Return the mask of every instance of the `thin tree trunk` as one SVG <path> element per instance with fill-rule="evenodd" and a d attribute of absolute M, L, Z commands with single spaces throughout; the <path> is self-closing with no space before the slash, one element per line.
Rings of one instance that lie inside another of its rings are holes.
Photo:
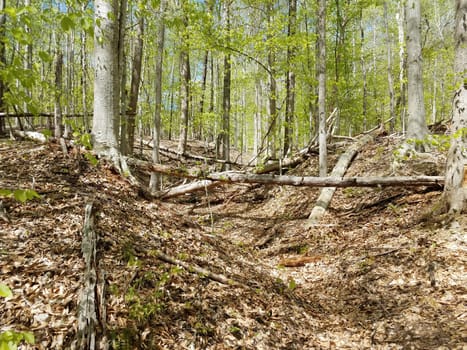
<path fill-rule="evenodd" d="M 365 34 L 363 23 L 363 11 L 361 8 L 360 13 L 360 49 L 361 51 L 360 58 L 362 73 L 362 107 L 363 125 L 363 129 L 367 131 L 368 124 L 367 126 L 368 103 L 367 96 L 368 98 L 367 77 L 367 71 L 364 52 Z"/>
<path fill-rule="evenodd" d="M 407 63 L 405 51 L 405 33 L 404 29 L 405 17 L 405 12 L 402 0 L 398 1 L 398 12 L 396 16 L 398 27 L 398 34 L 399 56 L 399 94 L 396 105 L 398 112 L 403 133 L 407 130 L 405 128 L 406 108 L 406 97 L 407 85 L 405 77 L 406 75 L 406 69 Z"/>
<path fill-rule="evenodd" d="M 117 140 L 120 146 L 120 152 L 124 153 L 128 153 L 127 127 L 128 129 L 127 114 L 127 100 L 128 94 L 126 89 L 127 77 L 127 56 L 124 49 L 126 32 L 126 26 L 127 0 L 120 0 L 119 20 L 118 49 L 118 56 L 120 83 L 120 103 L 119 120 Z"/>
<path fill-rule="evenodd" d="M 292 43 L 287 47 L 287 66 L 288 70 L 286 74 L 286 110 L 284 128 L 284 140 L 283 157 L 287 157 L 292 145 L 292 138 L 295 107 L 295 73 L 293 69 L 293 63 L 296 52 L 293 42 L 294 37 L 296 33 L 297 0 L 289 0 L 288 29 L 288 36 L 289 40 L 292 39 Z"/>
<path fill-rule="evenodd" d="M 159 150 L 161 134 L 161 121 L 162 99 L 162 86 L 163 64 L 165 37 L 165 0 L 161 0 L 159 20 L 157 34 L 157 45 L 155 71 L 155 106 L 153 132 L 153 142 L 152 159 L 155 164 L 160 163 L 160 157 Z M 157 191 L 160 184 L 160 178 L 159 174 L 151 173 L 150 183 L 149 187 L 151 192 Z"/>
<path fill-rule="evenodd" d="M 0 0 L 0 64 L 2 67 L 6 65 L 6 56 L 5 37 L 5 33 L 6 15 L 4 11 L 6 7 L 6 0 Z M 0 112 L 4 112 L 6 111 L 4 99 L 4 95 L 6 91 L 6 84 L 0 76 Z M 6 117 L 0 117 L 0 135 L 6 134 L 6 122 L 5 124 Z"/>
<path fill-rule="evenodd" d="M 271 47 L 268 51 L 267 57 L 269 73 L 269 88 L 268 111 L 269 119 L 268 142 L 268 156 L 273 159 L 276 159 L 276 146 L 277 118 L 278 114 L 277 109 L 277 86 L 275 78 L 275 63 L 276 59 L 275 54 Z M 268 27 L 272 26 L 273 16 L 273 7 L 272 2 L 267 4 Z M 272 38 L 268 35 L 267 40 L 269 40 Z"/>
<path fill-rule="evenodd" d="M 326 112 L 326 0 L 319 0 L 318 19 L 318 81 L 318 103 L 319 125 L 319 174 L 323 177 L 327 175 L 327 157 Z"/>
<path fill-rule="evenodd" d="M 63 58 L 63 52 L 58 48 L 55 64 L 55 86 L 54 111 L 54 136 L 58 139 L 62 137 L 62 109 L 61 105 L 62 87 Z"/>
<path fill-rule="evenodd" d="M 230 161 L 230 122 L 231 100 L 231 57 L 230 53 L 226 53 L 224 57 L 223 87 L 222 112 L 222 129 L 221 133 L 222 137 L 222 159 L 226 161 L 226 162 Z M 227 35 L 230 36 L 230 6 L 227 2 L 225 5 L 225 12 L 224 12 Z M 225 170 L 228 170 L 228 163 L 226 163 Z"/>
<path fill-rule="evenodd" d="M 128 107 L 128 124 L 127 131 L 128 135 L 127 137 L 128 145 L 127 154 L 133 154 L 134 150 L 135 132 L 135 123 L 138 106 L 139 92 L 141 77 L 144 42 L 143 43 L 144 27 L 145 25 L 143 16 L 139 19 L 137 37 L 134 48 L 133 57 L 132 76 L 131 74 L 130 93 Z"/>
<path fill-rule="evenodd" d="M 394 132 L 395 124 L 395 102 L 394 85 L 392 73 L 392 56 L 391 41 L 391 37 L 389 33 L 388 6 L 387 1 L 384 1 L 384 16 L 387 52 L 387 71 L 388 81 L 389 95 L 390 117 L 390 133 Z M 381 127 L 385 128 L 384 127 L 384 122 Z"/>
<path fill-rule="evenodd" d="M 188 126 L 189 112 L 190 90 L 190 65 L 189 60 L 188 35 L 188 18 L 185 13 L 183 19 L 184 26 L 181 40 L 182 40 L 180 52 L 180 77 L 181 81 L 180 86 L 180 133 L 178 147 L 178 152 L 181 154 L 185 153 L 187 144 Z"/>

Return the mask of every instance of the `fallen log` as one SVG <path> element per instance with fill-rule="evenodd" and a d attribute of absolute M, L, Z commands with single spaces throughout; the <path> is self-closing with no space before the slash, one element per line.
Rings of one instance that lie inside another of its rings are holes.
<path fill-rule="evenodd" d="M 85 219 L 82 233 L 83 235 L 81 248 L 85 264 L 83 284 L 78 304 L 78 323 L 77 336 L 71 347 L 73 349 L 84 349 L 88 350 L 96 349 L 99 342 L 96 329 L 105 329 L 105 324 L 99 324 L 102 318 L 98 319 L 98 315 L 102 315 L 103 311 L 100 307 L 104 302 L 100 299 L 103 295 L 103 282 L 102 273 L 98 272 L 97 251 L 97 235 L 94 229 L 94 213 L 92 203 L 87 203 L 85 210 Z"/>
<path fill-rule="evenodd" d="M 368 134 L 360 138 L 355 144 L 351 145 L 347 151 L 343 154 L 342 154 L 334 168 L 331 173 L 331 177 L 342 177 L 347 170 L 350 164 L 358 152 L 364 145 L 368 143 L 374 139 L 373 134 Z M 335 192 L 337 186 L 333 186 L 322 189 L 315 206 L 310 214 L 309 218 L 308 225 L 314 225 L 324 214 Z"/>
<path fill-rule="evenodd" d="M 155 194 L 155 197 L 163 199 L 167 199 L 189 193 L 214 187 L 220 185 L 220 182 L 216 182 L 209 180 L 202 180 L 196 181 L 191 183 L 178 186 L 159 193 Z"/>
<path fill-rule="evenodd" d="M 346 177 L 334 176 L 324 177 L 302 176 L 295 176 L 268 174 L 255 174 L 236 171 L 230 171 L 207 174 L 203 169 L 197 168 L 188 169 L 180 168 L 176 168 L 161 164 L 157 164 L 132 158 L 124 157 L 129 165 L 138 167 L 140 169 L 147 172 L 158 172 L 170 176 L 182 178 L 200 179 L 216 181 L 226 183 L 252 183 L 316 187 L 379 187 L 398 186 L 402 187 L 421 186 L 438 186 L 442 187 L 444 183 L 444 177 L 440 176 L 407 176 L 385 177 Z"/>
<path fill-rule="evenodd" d="M 206 179 L 229 183 L 256 183 L 297 186 L 320 187 L 387 187 L 391 186 L 398 187 L 425 186 L 438 186 L 442 187 L 444 183 L 444 177 L 440 176 L 408 176 L 386 177 L 335 177 L 331 176 L 327 177 L 296 176 L 276 175 L 270 175 L 266 174 L 260 175 L 235 172 L 212 173 L 205 176 Z"/>

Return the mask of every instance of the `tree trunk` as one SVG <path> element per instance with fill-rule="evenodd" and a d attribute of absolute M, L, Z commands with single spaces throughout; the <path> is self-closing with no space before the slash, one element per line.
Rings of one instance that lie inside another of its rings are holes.
<path fill-rule="evenodd" d="M 392 54 L 391 41 L 391 37 L 389 33 L 388 7 L 387 1 L 385 1 L 383 5 L 384 7 L 384 12 L 385 32 L 386 36 L 387 56 L 387 69 L 388 85 L 389 95 L 390 117 L 390 133 L 394 132 L 395 124 L 395 102 L 394 85 L 392 73 Z M 384 122 L 381 127 L 384 128 Z"/>
<path fill-rule="evenodd" d="M 428 132 L 425 119 L 425 109 L 423 89 L 422 68 L 421 43 L 420 22 L 421 15 L 420 4 L 420 0 L 407 0 L 406 5 L 407 41 L 408 77 L 408 117 L 407 138 L 413 140 L 422 140 L 427 136 Z M 423 152 L 425 148 L 421 143 L 416 143 L 416 149 Z"/>
<path fill-rule="evenodd" d="M 268 156 L 273 159 L 276 159 L 276 146 L 277 118 L 278 114 L 277 109 L 277 86 L 275 76 L 275 64 L 276 58 L 273 47 L 269 47 L 267 56 L 269 73 L 269 87 L 268 110 L 269 119 L 268 140 Z M 267 15 L 268 27 L 272 27 L 273 15 L 273 6 L 271 1 L 267 5 Z M 267 40 L 271 40 L 271 36 L 267 35 Z"/>
<path fill-rule="evenodd" d="M 407 60 L 405 52 L 405 33 L 404 28 L 405 16 L 405 12 L 402 0 L 398 1 L 398 12 L 396 16 L 398 27 L 398 34 L 399 56 L 399 95 L 397 99 L 396 105 L 397 109 L 400 119 L 402 130 L 405 134 L 406 99 L 406 95 L 407 85 L 405 77 L 406 77 L 406 72 Z"/>
<path fill-rule="evenodd" d="M 229 163 L 230 159 L 230 122 L 231 100 L 231 53 L 226 53 L 224 57 L 223 87 L 222 112 L 222 129 L 221 133 L 222 137 L 222 159 Z M 225 12 L 224 12 L 227 35 L 230 36 L 230 6 L 227 2 L 225 5 Z M 228 170 L 229 165 L 226 162 L 224 170 Z M 226 40 L 229 42 L 229 39 Z"/>
<path fill-rule="evenodd" d="M 54 116 L 54 136 L 58 139 L 62 137 L 62 109 L 61 105 L 62 85 L 63 60 L 63 53 L 59 48 L 57 51 L 57 55 L 55 63 L 55 87 Z"/>
<path fill-rule="evenodd" d="M 131 74 L 130 93 L 128 107 L 128 119 L 127 134 L 128 150 L 125 154 L 133 154 L 134 150 L 135 132 L 135 123 L 138 106 L 139 90 L 141 78 L 143 51 L 144 44 L 143 40 L 144 30 L 144 18 L 143 16 L 139 19 L 137 37 L 134 49 L 133 57 L 132 76 Z"/>
<path fill-rule="evenodd" d="M 319 0 L 318 19 L 318 98 L 319 129 L 319 173 L 321 177 L 327 176 L 327 157 L 326 112 L 326 0 Z"/>
<path fill-rule="evenodd" d="M 467 146 L 467 75 L 465 69 L 467 65 L 467 0 L 456 0 L 455 44 L 456 48 L 454 69 L 456 74 L 456 79 L 460 85 L 454 96 L 453 105 L 453 111 L 451 137 L 451 145 L 448 153 L 444 196 L 448 212 L 454 213 L 461 213 L 467 211 L 467 156 L 466 152 Z"/>
<path fill-rule="evenodd" d="M 0 0 L 0 64 L 3 68 L 6 64 L 5 29 L 6 19 L 6 15 L 4 11 L 6 7 L 6 0 Z M 4 95 L 6 91 L 6 84 L 0 76 L 0 112 L 4 112 L 6 111 L 4 99 Z M 6 117 L 0 117 L 0 135 L 4 135 L 6 132 Z"/>
<path fill-rule="evenodd" d="M 128 152 L 127 130 L 128 126 L 127 117 L 127 96 L 128 94 L 126 89 L 127 79 L 127 56 L 124 49 L 126 32 L 126 26 L 127 0 L 120 0 L 120 4 L 118 28 L 119 28 L 118 35 L 118 41 L 117 45 L 118 49 L 118 70 L 120 78 L 120 101 L 118 130 L 116 129 L 120 152 L 124 153 Z"/>
<path fill-rule="evenodd" d="M 160 4 L 160 11 L 157 35 L 157 45 L 155 71 L 155 110 L 154 115 L 152 159 L 155 164 L 160 163 L 160 156 L 159 151 L 161 132 L 161 121 L 162 99 L 162 86 L 163 64 L 165 37 L 165 0 L 162 0 Z M 151 173 L 150 183 L 149 187 L 151 192 L 155 192 L 160 185 L 160 179 L 159 174 Z"/>
<path fill-rule="evenodd" d="M 94 99 L 94 113 L 92 131 L 94 149 L 98 154 L 111 155 L 118 151 L 117 137 L 116 137 L 119 124 L 120 80 L 118 61 L 118 49 L 117 45 L 118 41 L 118 18 L 119 0 L 96 0 L 94 5 L 95 11 L 95 20 L 101 24 L 95 26 L 94 60 L 95 64 Z"/>
<path fill-rule="evenodd" d="M 184 13 L 183 22 L 183 32 L 181 38 L 180 61 L 180 81 L 181 79 L 180 88 L 180 132 L 178 148 L 178 152 L 181 154 L 185 153 L 186 149 L 188 130 L 189 109 L 190 93 L 190 65 L 189 60 L 188 35 L 188 16 Z"/>
<path fill-rule="evenodd" d="M 292 145 L 292 139 L 295 105 L 295 73 L 293 69 L 294 58 L 296 54 L 295 44 L 293 43 L 296 30 L 297 0 L 289 0 L 288 29 L 288 38 L 293 42 L 288 45 L 287 52 L 287 67 L 288 71 L 286 73 L 286 108 L 284 130 L 284 138 L 283 157 L 287 156 Z"/>
<path fill-rule="evenodd" d="M 326 177 L 298 176 L 294 176 L 263 174 L 256 174 L 232 171 L 207 174 L 203 174 L 202 169 L 190 169 L 176 168 L 169 166 L 140 160 L 132 158 L 125 158 L 129 165 L 133 165 L 144 171 L 151 172 L 153 171 L 162 173 L 170 176 L 182 178 L 201 179 L 216 181 L 227 183 L 255 183 L 277 185 L 316 187 L 386 187 L 390 186 L 401 187 L 424 186 L 442 186 L 444 182 L 443 176 L 409 176 L 387 177 L 342 177 L 337 175 Z M 346 153 L 344 162 L 347 162 L 352 157 L 348 157 Z M 336 169 L 341 169 L 342 165 L 338 165 Z"/>

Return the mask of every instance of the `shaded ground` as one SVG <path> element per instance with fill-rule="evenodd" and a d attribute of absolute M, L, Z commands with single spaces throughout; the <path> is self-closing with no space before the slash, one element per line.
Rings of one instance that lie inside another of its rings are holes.
<path fill-rule="evenodd" d="M 104 165 L 94 168 L 80 155 L 64 156 L 58 146 L 0 140 L 0 188 L 34 188 L 43 198 L 20 205 L 12 199 L 3 199 L 10 222 L 0 219 L 0 282 L 8 284 L 14 292 L 14 298 L 0 301 L 0 329 L 32 330 L 37 338 L 35 349 L 67 349 L 76 333 L 76 307 L 84 266 L 80 249 L 85 202 L 93 201 L 98 208 L 97 230 L 100 237 L 98 254 L 106 274 L 107 333 L 113 349 L 437 349 L 466 349 L 467 333 L 466 217 L 450 226 L 424 216 L 439 200 L 441 193 L 437 188 L 339 189 L 322 224 L 305 230 L 304 223 L 319 193 L 319 189 L 246 185 L 224 186 L 206 193 L 192 194 L 166 202 L 146 200 L 122 178 Z M 414 171 L 411 166 L 392 169 L 392 151 L 398 140 L 384 137 L 358 155 L 348 175 L 387 175 Z M 161 251 L 180 260 L 229 277 L 240 285 L 226 285 L 156 259 L 155 251 Z M 290 172 L 297 174 L 316 175 L 316 161 L 312 159 Z M 282 267 L 292 260 L 307 263 L 297 267 Z M 203 152 L 201 146 L 191 151 Z"/>

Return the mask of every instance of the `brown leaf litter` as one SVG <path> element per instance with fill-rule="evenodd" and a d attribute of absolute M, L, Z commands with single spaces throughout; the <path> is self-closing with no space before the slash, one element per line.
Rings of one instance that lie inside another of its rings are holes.
<path fill-rule="evenodd" d="M 12 298 L 0 300 L 0 329 L 31 330 L 37 338 L 35 346 L 22 345 L 22 349 L 67 349 L 76 334 L 77 303 L 84 268 L 80 248 L 85 203 L 92 200 L 98 207 L 96 229 L 99 235 L 98 256 L 106 277 L 107 336 L 113 349 L 462 349 L 467 342 L 466 218 L 450 226 L 435 226 L 419 221 L 420 216 L 440 200 L 441 191 L 433 188 L 338 189 L 323 223 L 304 230 L 304 222 L 320 189 L 285 187 L 230 185 L 214 189 L 208 194 L 193 194 L 166 202 L 145 200 L 121 177 L 103 164 L 93 168 L 82 156 L 65 157 L 56 145 L 0 140 L 0 188 L 34 188 L 43 198 L 21 204 L 10 198 L 2 201 L 11 223 L 0 219 L 0 282 L 10 286 L 14 294 Z M 358 156 L 349 170 L 349 175 L 388 175 L 392 174 L 392 152 L 398 140 L 388 137 L 377 141 Z M 227 277 L 239 283 L 234 285 L 219 283 L 191 270 L 159 260 L 157 252 Z M 290 172 L 297 174 L 315 175 L 317 160 L 311 159 Z"/>

